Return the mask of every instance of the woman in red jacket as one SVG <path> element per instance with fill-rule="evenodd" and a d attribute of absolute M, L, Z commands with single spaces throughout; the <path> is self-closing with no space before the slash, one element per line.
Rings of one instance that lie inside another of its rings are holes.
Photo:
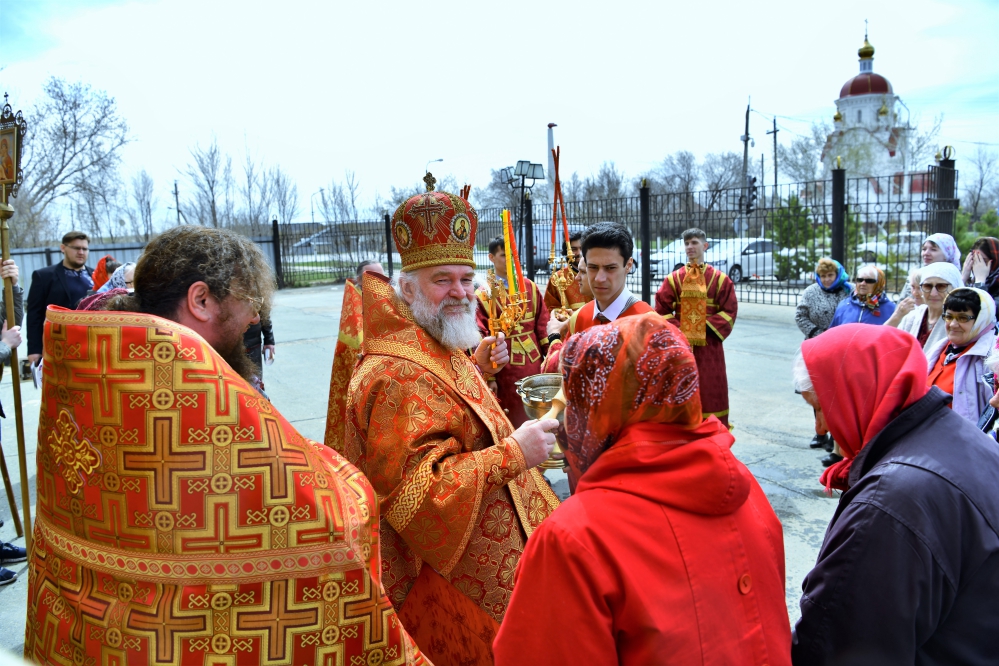
<path fill-rule="evenodd" d="M 511 601 L 493 647 L 497 666 L 531 664 L 790 664 L 790 625 L 785 600 L 782 527 L 754 477 L 729 451 L 735 439 L 715 416 L 702 420 L 696 363 L 684 336 L 652 312 L 593 328 L 571 338 L 564 348 L 563 375 L 566 400 L 567 458 L 579 477 L 577 491 L 533 532 L 523 553 Z"/>

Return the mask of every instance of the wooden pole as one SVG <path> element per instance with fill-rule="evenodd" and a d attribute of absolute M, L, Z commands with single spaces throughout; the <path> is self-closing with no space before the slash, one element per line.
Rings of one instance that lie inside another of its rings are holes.
<path fill-rule="evenodd" d="M 22 508 L 23 512 L 23 533 L 26 549 L 30 555 L 32 544 L 32 527 L 30 511 L 30 500 L 20 385 L 17 349 L 12 347 L 10 359 L 11 375 L 14 403 L 14 410 L 18 448 Z M 2 246 L 2 258 L 5 262 L 10 257 L 9 228 L 8 221 L 15 211 L 7 202 L 8 195 L 6 186 L 2 186 L 2 205 L 0 205 L 0 246 Z M 13 284 L 11 279 L 7 277 L 4 281 L 4 294 L 8 327 L 16 324 L 13 299 Z M 11 488 L 5 462 L 0 451 L 0 470 L 8 490 L 8 496 L 15 519 L 15 525 L 19 526 Z"/>

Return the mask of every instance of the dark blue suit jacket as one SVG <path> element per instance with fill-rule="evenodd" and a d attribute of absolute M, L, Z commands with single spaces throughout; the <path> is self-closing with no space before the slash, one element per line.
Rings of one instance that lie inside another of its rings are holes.
<path fill-rule="evenodd" d="M 45 318 L 45 312 L 48 305 L 56 305 L 68 308 L 74 308 L 76 303 L 72 302 L 62 261 L 57 264 L 33 271 L 27 302 L 27 327 L 28 355 L 35 354 L 41 354 L 43 349 L 42 340 Z M 88 276 L 92 276 L 92 268 L 84 267 Z"/>

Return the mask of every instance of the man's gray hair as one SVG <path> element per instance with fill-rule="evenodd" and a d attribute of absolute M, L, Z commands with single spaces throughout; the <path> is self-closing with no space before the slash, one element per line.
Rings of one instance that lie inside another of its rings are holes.
<path fill-rule="evenodd" d="M 410 273 L 401 271 L 391 279 L 391 284 L 398 298 L 405 303 L 407 302 L 403 294 L 402 289 L 402 284 L 411 284 L 418 288 L 418 281 L 416 277 Z"/>
<path fill-rule="evenodd" d="M 814 387 L 804 360 L 801 350 L 799 349 L 795 356 L 792 366 L 792 378 L 795 391 L 801 393 L 814 391 Z"/>

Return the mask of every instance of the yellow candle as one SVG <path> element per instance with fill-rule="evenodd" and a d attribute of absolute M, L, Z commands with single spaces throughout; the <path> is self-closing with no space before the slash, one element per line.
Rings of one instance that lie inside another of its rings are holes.
<path fill-rule="evenodd" d="M 504 242 L 504 248 L 507 271 L 507 275 L 508 293 L 512 296 L 515 292 L 515 288 L 513 261 L 511 247 L 511 236 L 512 232 L 510 220 L 510 210 L 503 210 L 502 215 Z"/>

